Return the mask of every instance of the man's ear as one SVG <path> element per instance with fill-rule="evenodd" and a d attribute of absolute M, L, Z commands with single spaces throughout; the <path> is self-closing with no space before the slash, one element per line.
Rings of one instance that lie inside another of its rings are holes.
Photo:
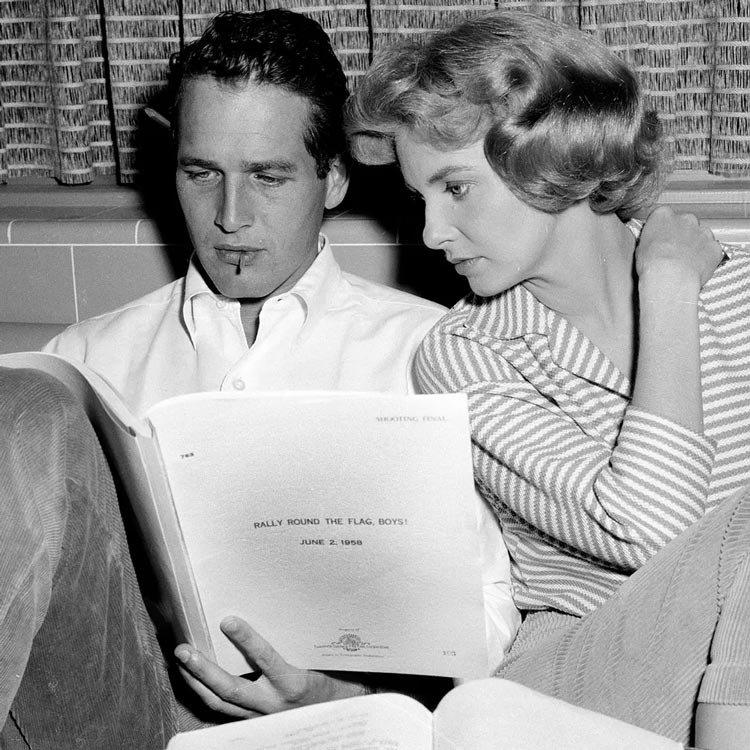
<path fill-rule="evenodd" d="M 346 195 L 349 183 L 349 172 L 347 166 L 340 157 L 336 157 L 331 163 L 331 166 L 326 177 L 326 192 L 325 209 L 332 209 L 339 205 Z"/>

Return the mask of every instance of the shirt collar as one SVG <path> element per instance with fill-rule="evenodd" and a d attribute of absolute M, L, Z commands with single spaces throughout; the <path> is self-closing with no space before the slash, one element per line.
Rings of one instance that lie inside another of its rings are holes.
<path fill-rule="evenodd" d="M 484 341 L 492 348 L 493 342 L 504 351 L 504 356 L 513 359 L 515 351 L 524 352 L 532 337 L 542 337 L 546 342 L 546 348 L 557 366 L 624 396 L 630 396 L 630 384 L 628 379 L 589 339 L 562 316 L 542 304 L 520 284 L 493 298 L 472 298 L 468 300 L 469 310 L 464 323 L 464 329 L 457 334 Z M 519 349 L 508 342 L 520 339 L 527 343 Z"/>
<path fill-rule="evenodd" d="M 486 333 L 491 331 L 493 338 L 508 340 L 525 336 L 531 333 L 546 335 L 548 331 L 547 309 L 524 287 L 519 284 L 494 297 L 471 296 L 469 310 L 464 323 L 465 327 Z"/>
<path fill-rule="evenodd" d="M 468 297 L 465 303 L 468 308 L 463 324 L 464 332 L 455 331 L 460 335 L 507 341 L 537 334 L 547 338 L 550 352 L 559 366 L 627 396 L 630 392 L 630 382 L 600 350 L 562 316 L 540 303 L 526 288 L 520 284 L 495 297 L 486 298 Z M 638 241 L 644 222 L 631 219 L 627 225 Z M 732 259 L 735 248 L 722 244 L 725 262 Z"/>
<path fill-rule="evenodd" d="M 296 297 L 304 308 L 305 324 L 312 324 L 319 318 L 333 305 L 340 283 L 342 271 L 335 259 L 328 238 L 320 234 L 320 251 L 312 264 L 291 290 L 280 295 L 275 295 L 266 302 L 286 294 Z M 183 321 L 194 347 L 195 345 L 195 330 L 198 310 L 202 304 L 201 299 L 209 299 L 215 304 L 223 305 L 239 317 L 239 301 L 214 292 L 207 283 L 197 264 L 195 254 L 192 255 L 185 279 L 185 289 L 182 310 Z"/>
<path fill-rule="evenodd" d="M 628 396 L 630 389 L 629 381 L 602 352 L 563 316 L 550 309 L 537 300 L 523 285 L 519 284 L 499 295 L 489 298 L 474 297 L 469 304 L 469 310 L 464 323 L 465 328 L 472 330 L 476 334 L 506 341 L 524 338 L 535 334 L 546 337 L 550 353 L 560 367 Z M 638 240 L 642 226 L 642 222 L 630 221 L 627 226 Z"/>
<path fill-rule="evenodd" d="M 342 272 L 334 257 L 329 241 L 325 236 L 321 234 L 321 248 L 315 260 L 306 272 L 288 293 L 297 297 L 302 304 L 305 312 L 305 325 L 312 325 L 330 309 L 335 303 L 341 280 Z"/>

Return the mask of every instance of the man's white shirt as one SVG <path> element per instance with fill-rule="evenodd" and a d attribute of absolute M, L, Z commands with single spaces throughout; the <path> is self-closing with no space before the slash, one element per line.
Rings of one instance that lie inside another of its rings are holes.
<path fill-rule="evenodd" d="M 315 261 L 291 290 L 268 299 L 261 310 L 256 340 L 248 347 L 240 316 L 240 303 L 210 290 L 193 258 L 186 276 L 116 310 L 70 326 L 46 345 L 45 350 L 82 361 L 108 381 L 136 414 L 142 415 L 154 404 L 172 396 L 203 391 L 320 390 L 377 391 L 397 393 L 414 393 L 412 365 L 415 352 L 424 335 L 445 313 L 443 306 L 341 271 L 326 239 Z M 486 619 L 491 668 L 497 666 L 509 648 L 521 619 L 511 597 L 508 554 L 489 506 L 477 494 L 477 510 L 481 536 Z"/>

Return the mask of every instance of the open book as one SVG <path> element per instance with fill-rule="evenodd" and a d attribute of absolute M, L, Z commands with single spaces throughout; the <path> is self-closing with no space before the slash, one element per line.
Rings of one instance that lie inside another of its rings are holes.
<path fill-rule="evenodd" d="M 462 394 L 402 396 L 375 393 L 299 392 L 249 394 L 201 393 L 167 399 L 151 408 L 143 419 L 133 416 L 110 386 L 90 370 L 58 356 L 36 352 L 1 356 L 0 366 L 41 368 L 66 384 L 83 402 L 130 503 L 160 589 L 159 606 L 174 630 L 175 642 L 190 642 L 228 670 L 240 675 L 251 669 L 218 627 L 222 618 L 233 613 L 245 619 L 291 663 L 306 669 L 407 673 L 456 677 L 486 676 L 488 670 L 477 528 L 466 399 Z"/>
<path fill-rule="evenodd" d="M 486 678 L 468 682 L 456 687 L 445 696 L 432 714 L 417 701 L 402 695 L 384 693 L 346 699 L 176 735 L 167 746 L 167 750 L 325 750 L 492 750 L 679 750 L 684 745 L 638 727 L 542 694 L 518 684 L 495 678 Z"/>

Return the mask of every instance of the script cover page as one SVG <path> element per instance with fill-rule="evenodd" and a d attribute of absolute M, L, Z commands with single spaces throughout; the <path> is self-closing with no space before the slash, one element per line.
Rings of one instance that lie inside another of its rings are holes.
<path fill-rule="evenodd" d="M 218 663 L 235 672 L 248 672 L 247 665 L 217 626 L 229 614 L 240 615 L 270 641 L 291 664 L 313 669 L 395 672 L 468 677 L 487 676 L 487 665 L 476 512 L 466 401 L 463 394 L 426 395 L 265 393 L 249 395 L 201 394 L 164 401 L 149 413 L 157 434 Z"/>

